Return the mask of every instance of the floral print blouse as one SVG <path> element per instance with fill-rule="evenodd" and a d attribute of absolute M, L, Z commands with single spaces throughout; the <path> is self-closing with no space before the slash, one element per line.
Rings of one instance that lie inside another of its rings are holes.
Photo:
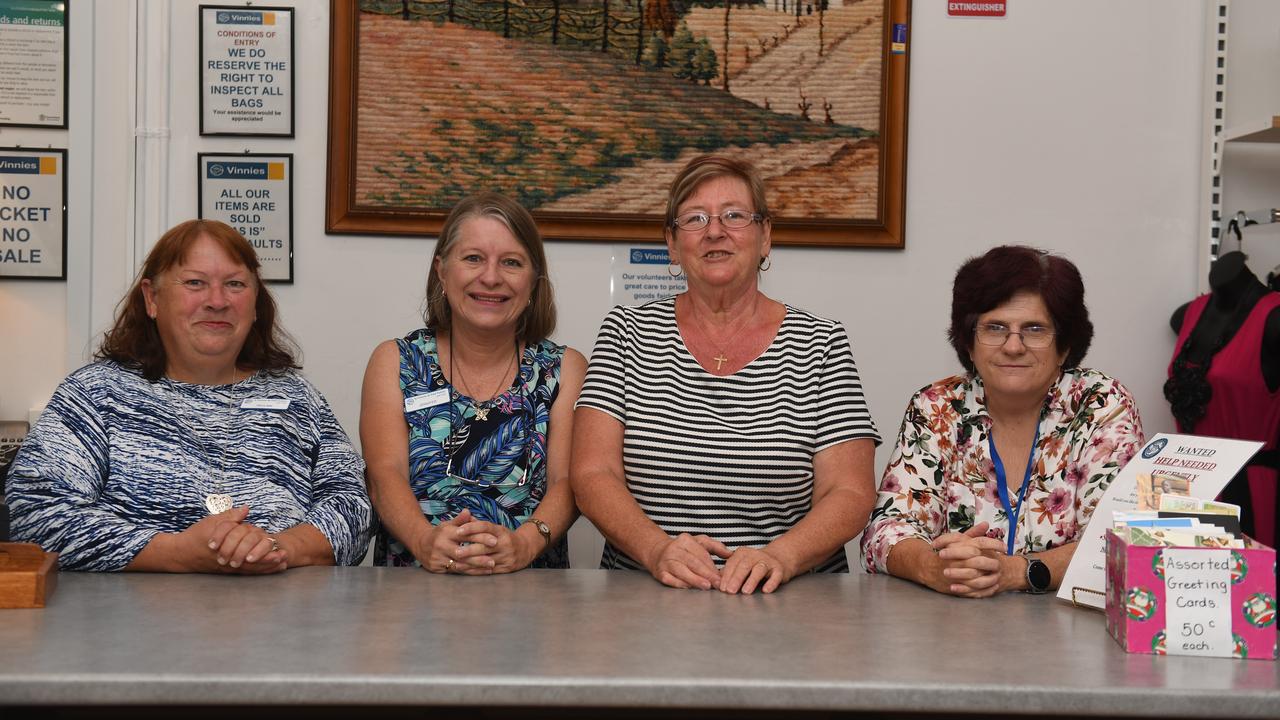
<path fill-rule="evenodd" d="M 896 446 L 882 478 L 878 499 L 861 541 L 864 567 L 870 572 L 887 572 L 887 558 L 896 542 L 914 537 L 929 541 L 948 532 L 961 532 L 981 522 L 989 522 L 988 536 L 1005 541 L 1010 523 L 1000 499 L 988 441 L 992 420 L 987 411 L 981 378 L 973 374 L 946 378 L 915 393 L 906 411 Z M 1017 523 L 1014 550 L 1018 554 L 1035 553 L 1072 542 L 1080 535 L 1114 476 L 1144 443 L 1137 406 L 1130 393 L 1118 382 L 1092 369 L 1067 369 L 1049 392 L 1041 415 L 1034 465 Z M 1016 490 L 1009 499 L 1017 507 Z M 1023 469 L 1007 468 L 1011 474 Z"/>

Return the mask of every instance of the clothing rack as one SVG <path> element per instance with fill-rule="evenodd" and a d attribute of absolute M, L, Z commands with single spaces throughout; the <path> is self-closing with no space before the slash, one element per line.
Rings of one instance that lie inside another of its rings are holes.
<path fill-rule="evenodd" d="M 1244 211 L 1238 211 L 1233 217 L 1232 222 L 1237 223 L 1240 228 L 1258 224 L 1267 224 L 1280 222 L 1280 209 L 1276 208 L 1248 212 Z"/>
<path fill-rule="evenodd" d="M 1254 225 L 1268 224 L 1280 222 L 1280 208 L 1272 208 L 1252 211 L 1238 211 L 1232 216 L 1227 225 L 1227 235 L 1234 235 L 1237 241 L 1238 249 L 1243 253 L 1243 238 L 1242 229 Z"/>

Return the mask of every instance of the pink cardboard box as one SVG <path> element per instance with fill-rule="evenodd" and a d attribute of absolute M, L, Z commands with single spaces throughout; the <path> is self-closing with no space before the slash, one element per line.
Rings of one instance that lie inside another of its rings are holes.
<path fill-rule="evenodd" d="M 1166 588 L 1162 546 L 1131 546 L 1124 539 L 1108 529 L 1106 540 L 1106 611 L 1108 631 L 1127 652 L 1166 655 Z M 1232 656 L 1239 658 L 1277 660 L 1276 597 L 1276 552 L 1268 547 L 1254 543 L 1247 549 L 1230 551 L 1230 578 L 1229 605 L 1232 639 Z M 1212 552 L 1206 548 L 1192 548 L 1191 551 Z"/>

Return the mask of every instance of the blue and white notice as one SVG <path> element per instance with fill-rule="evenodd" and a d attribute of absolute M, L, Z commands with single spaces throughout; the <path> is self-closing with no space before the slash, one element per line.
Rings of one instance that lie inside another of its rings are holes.
<path fill-rule="evenodd" d="M 202 7 L 202 101 L 201 134 L 293 135 L 293 73 L 292 12 L 288 9 L 268 9 L 213 7 Z"/>
<path fill-rule="evenodd" d="M 611 298 L 613 305 L 637 305 L 684 292 L 688 285 L 682 269 L 677 265 L 671 265 L 668 251 L 665 246 L 656 244 L 640 246 L 616 246 L 612 259 Z"/>

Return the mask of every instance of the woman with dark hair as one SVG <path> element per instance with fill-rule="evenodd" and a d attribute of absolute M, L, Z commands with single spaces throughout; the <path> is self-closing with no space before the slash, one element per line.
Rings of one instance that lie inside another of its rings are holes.
<path fill-rule="evenodd" d="M 863 563 L 869 572 L 888 572 L 945 593 L 982 598 L 1010 590 L 1044 593 L 1058 585 L 1087 523 L 1113 476 L 1144 443 L 1137 407 L 1130 393 L 1118 382 L 1094 370 L 1079 367 L 1093 335 L 1079 270 L 1067 259 L 1025 246 L 999 246 L 963 264 L 954 281 L 949 339 L 967 373 L 935 382 L 916 393 L 908 406 L 895 449 L 884 472 L 877 503 L 862 539 Z"/>
<path fill-rule="evenodd" d="M 428 276 L 425 327 L 379 345 L 372 354 L 364 380 L 360 429 L 370 491 L 382 524 L 375 545 L 375 565 L 419 566 L 430 571 L 476 575 L 510 572 L 527 567 L 568 567 L 566 532 L 578 514 L 567 479 L 573 408 L 587 363 L 580 353 L 547 340 L 555 325 L 555 305 L 541 238 L 531 215 L 516 202 L 498 193 L 486 192 L 467 197 L 454 207 L 441 228 Z"/>
<path fill-rule="evenodd" d="M 879 437 L 866 406 L 849 339 L 842 325 L 772 299 L 759 290 L 759 274 L 770 269 L 771 221 L 762 178 L 752 165 L 726 156 L 707 155 L 692 159 L 677 175 L 669 189 L 664 233 L 672 263 L 681 266 L 688 279 L 688 292 L 635 307 L 617 306 L 606 316 L 597 339 L 575 419 L 573 482 L 577 503 L 608 540 L 601 563 L 604 568 L 646 571 L 666 586 L 736 593 L 771 592 L 798 575 L 813 572 L 849 572 L 844 546 L 862 530 L 874 500 L 873 456 Z"/>
<path fill-rule="evenodd" d="M 320 393 L 296 372 L 299 367 L 286 334 L 275 324 L 276 306 L 259 275 L 259 262 L 251 245 L 231 227 L 212 220 L 192 220 L 168 230 L 151 251 L 96 354 L 98 361 L 71 374 L 59 387 L 14 461 L 7 487 L 15 539 L 36 542 L 59 553 L 63 569 L 266 574 L 306 564 L 357 564 L 367 549 L 372 515 L 362 476 L 363 464 Z"/>

